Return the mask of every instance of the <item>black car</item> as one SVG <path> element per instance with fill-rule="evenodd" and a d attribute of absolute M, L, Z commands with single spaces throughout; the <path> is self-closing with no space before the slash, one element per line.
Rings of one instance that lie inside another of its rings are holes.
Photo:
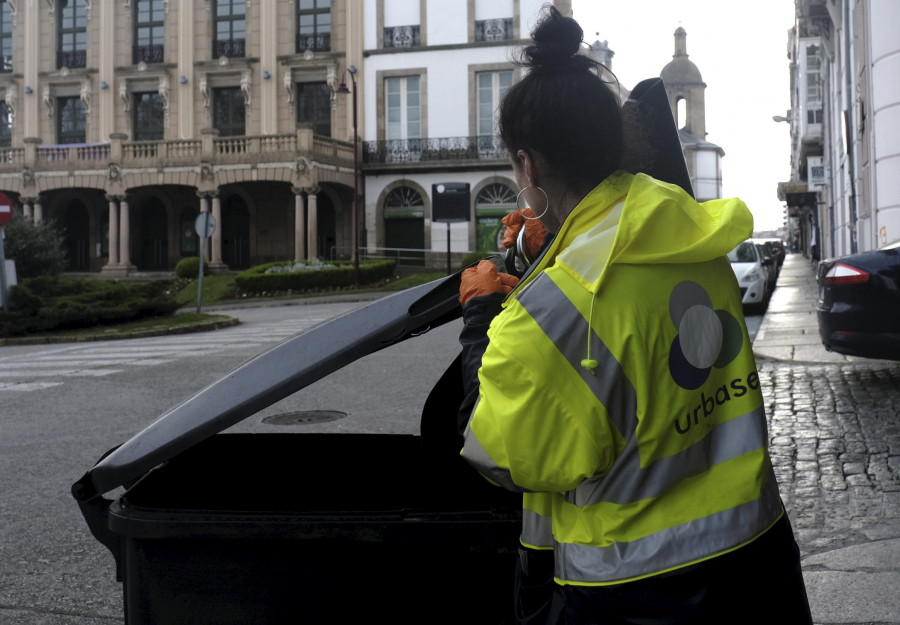
<path fill-rule="evenodd" d="M 900 240 L 878 250 L 820 261 L 817 272 L 818 294 L 817 313 L 820 337 L 826 349 L 847 355 L 896 360 L 900 360 Z"/>

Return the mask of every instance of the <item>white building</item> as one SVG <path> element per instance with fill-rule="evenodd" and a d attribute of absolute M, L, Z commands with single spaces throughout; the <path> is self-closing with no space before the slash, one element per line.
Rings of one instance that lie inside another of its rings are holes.
<path fill-rule="evenodd" d="M 365 232 L 363 242 L 369 256 L 386 255 L 441 268 L 447 261 L 448 247 L 455 260 L 471 250 L 495 250 L 500 217 L 515 208 L 516 187 L 506 151 L 496 138 L 496 113 L 501 96 L 520 76 L 520 70 L 511 63 L 511 52 L 527 38 L 541 12 L 545 0 L 364 0 L 364 55 L 362 109 L 364 116 Z M 469 221 L 439 222 L 441 195 L 435 215 L 435 186 L 450 183 L 468 184 L 467 210 Z M 556 1 L 554 6 L 571 16 L 570 1 Z"/>
<path fill-rule="evenodd" d="M 796 24 L 789 34 L 789 56 L 791 63 L 792 107 L 787 116 L 792 128 L 792 180 L 779 184 L 779 198 L 786 202 L 796 246 L 812 257 L 828 257 L 875 249 L 900 238 L 900 88 L 900 34 L 895 25 L 900 17 L 900 3 L 889 0 L 796 0 Z"/>

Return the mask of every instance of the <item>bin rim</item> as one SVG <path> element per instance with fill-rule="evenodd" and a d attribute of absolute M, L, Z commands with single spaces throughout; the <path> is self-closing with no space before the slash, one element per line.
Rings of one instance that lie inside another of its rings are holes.
<path fill-rule="evenodd" d="M 459 318 L 462 312 L 458 299 L 461 272 L 392 294 L 306 330 L 257 355 L 163 414 L 128 440 L 106 454 L 72 486 L 72 495 L 80 502 L 87 502 L 121 486 L 127 486 L 167 460 L 333 372 L 365 356 Z M 307 358 L 299 358 L 297 353 L 314 354 Z"/>

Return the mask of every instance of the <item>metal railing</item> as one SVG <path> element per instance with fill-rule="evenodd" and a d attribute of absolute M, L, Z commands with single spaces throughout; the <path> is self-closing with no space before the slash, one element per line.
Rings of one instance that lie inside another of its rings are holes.
<path fill-rule="evenodd" d="M 70 51 L 57 51 L 57 68 L 60 69 L 64 67 L 71 68 L 82 68 L 86 67 L 86 50 L 72 50 Z"/>
<path fill-rule="evenodd" d="M 230 40 L 213 40 L 213 58 L 219 58 L 223 56 L 231 58 L 245 57 L 245 39 L 232 39 Z"/>
<path fill-rule="evenodd" d="M 403 26 L 384 27 L 383 36 L 383 48 L 389 48 L 413 47 L 420 45 L 420 25 L 409 25 Z"/>
<path fill-rule="evenodd" d="M 308 50 L 315 52 L 320 51 L 330 51 L 330 47 L 331 33 L 298 33 L 296 41 L 296 53 L 302 53 Z"/>
<path fill-rule="evenodd" d="M 134 45 L 132 52 L 132 63 L 136 65 L 142 62 L 147 63 L 160 63 L 164 62 L 164 44 L 155 44 L 153 45 Z"/>
<path fill-rule="evenodd" d="M 513 38 L 513 18 L 498 18 L 500 19 L 475 20 L 474 37 L 476 42 L 480 42 L 509 40 Z"/>
<path fill-rule="evenodd" d="M 423 139 L 402 139 L 364 142 L 363 162 L 368 164 L 421 162 L 457 160 L 505 160 L 507 156 L 505 147 L 499 137 L 487 136 L 476 136 L 472 137 L 446 137 Z"/>

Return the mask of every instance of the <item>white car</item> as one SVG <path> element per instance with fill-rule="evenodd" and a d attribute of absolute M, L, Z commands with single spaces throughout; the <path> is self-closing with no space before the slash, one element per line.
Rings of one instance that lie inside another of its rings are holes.
<path fill-rule="evenodd" d="M 767 281 L 767 274 L 762 262 L 762 257 L 755 242 L 748 240 L 739 244 L 727 255 L 739 284 L 743 305 L 761 309 L 765 308 L 768 296 Z"/>

